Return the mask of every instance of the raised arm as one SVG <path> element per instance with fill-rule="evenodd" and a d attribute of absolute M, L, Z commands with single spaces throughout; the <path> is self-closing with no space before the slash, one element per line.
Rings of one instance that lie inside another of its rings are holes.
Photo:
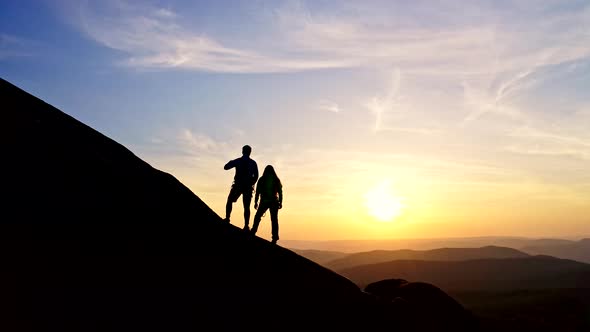
<path fill-rule="evenodd" d="M 236 166 L 236 160 L 233 160 L 229 161 L 226 165 L 225 163 L 224 170 L 228 170 Z"/>

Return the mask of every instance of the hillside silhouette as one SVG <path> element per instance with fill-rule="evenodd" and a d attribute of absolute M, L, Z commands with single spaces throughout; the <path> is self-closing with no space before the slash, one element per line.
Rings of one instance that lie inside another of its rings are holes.
<path fill-rule="evenodd" d="M 355 331 L 389 331 L 393 326 L 400 331 L 420 331 L 420 321 L 409 320 L 404 310 L 362 290 L 348 279 L 287 249 L 273 245 L 261 238 L 249 236 L 235 226 L 226 223 L 200 199 L 171 175 L 153 168 L 123 146 L 39 99 L 0 79 L 0 100 L 3 106 L 0 136 L 3 143 L 2 184 L 5 194 L 0 225 L 2 262 L 0 297 L 0 325 L 4 331 L 48 330 L 105 331 L 185 331 L 202 330 L 225 331 L 291 331 L 314 330 Z"/>
<path fill-rule="evenodd" d="M 491 246 L 477 248 L 442 248 L 422 251 L 414 250 L 378 250 L 351 254 L 341 258 L 326 262 L 323 265 L 336 271 L 356 266 L 362 265 L 379 263 L 397 260 L 413 260 L 436 261 L 456 261 L 493 258 L 519 258 L 528 257 L 529 255 L 520 251 L 510 248 Z"/>

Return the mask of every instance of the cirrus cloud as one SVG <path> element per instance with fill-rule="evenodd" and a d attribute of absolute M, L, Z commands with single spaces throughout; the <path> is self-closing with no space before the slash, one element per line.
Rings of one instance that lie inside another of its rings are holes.
<path fill-rule="evenodd" d="M 339 7 L 353 7 L 354 15 L 335 7 L 330 11 L 309 8 L 301 2 L 275 7 L 266 25 L 268 29 L 258 31 L 257 37 L 273 32 L 272 41 L 264 43 L 251 42 L 248 48 L 229 45 L 223 35 L 211 36 L 187 27 L 173 9 L 147 5 L 131 5 L 123 1 L 108 1 L 107 5 L 85 4 L 80 11 L 80 26 L 90 38 L 107 47 L 121 51 L 126 55 L 124 65 L 141 68 L 172 68 L 220 72 L 250 73 L 263 72 L 286 72 L 332 68 L 366 67 L 394 63 L 406 71 L 433 74 L 475 74 L 488 73 L 491 66 L 497 72 L 507 72 L 521 68 L 534 68 L 587 58 L 590 54 L 590 36 L 585 28 L 590 26 L 590 11 L 587 6 L 548 14 L 536 2 L 537 16 L 524 16 L 527 10 L 515 5 L 511 8 L 497 8 L 482 4 L 478 10 L 484 13 L 478 22 L 463 21 L 451 10 L 454 2 L 443 2 L 435 6 L 437 10 L 428 10 L 406 6 L 379 11 L 380 7 L 370 3 L 342 3 Z M 523 12 L 524 22 L 502 18 L 503 11 Z M 424 24 L 423 21 L 442 22 L 438 24 Z"/>

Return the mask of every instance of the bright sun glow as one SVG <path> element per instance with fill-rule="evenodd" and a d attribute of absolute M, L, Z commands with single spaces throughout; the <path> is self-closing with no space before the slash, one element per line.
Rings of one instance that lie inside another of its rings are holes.
<path fill-rule="evenodd" d="M 401 215 L 404 206 L 400 197 L 395 196 L 392 192 L 390 182 L 384 181 L 374 187 L 365 194 L 365 203 L 370 215 L 381 221 L 391 221 Z"/>

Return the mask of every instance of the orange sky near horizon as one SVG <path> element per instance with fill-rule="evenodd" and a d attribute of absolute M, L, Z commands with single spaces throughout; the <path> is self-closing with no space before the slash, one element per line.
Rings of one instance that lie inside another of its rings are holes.
<path fill-rule="evenodd" d="M 279 213 L 280 239 L 297 240 L 329 240 L 462 237 L 483 236 L 566 237 L 590 234 L 589 219 L 590 203 L 582 193 L 558 186 L 543 184 L 526 178 L 518 182 L 482 181 L 477 174 L 465 175 L 463 179 L 443 176 L 445 168 L 441 166 L 439 174 L 428 176 L 426 171 L 415 168 L 392 167 L 387 171 L 368 166 L 354 177 L 348 176 L 351 165 L 360 169 L 357 160 L 351 160 L 350 164 L 342 160 L 341 169 L 312 170 L 304 167 L 298 169 L 273 162 L 284 185 L 284 207 Z M 224 216 L 226 198 L 235 171 L 223 171 L 223 159 L 203 172 L 191 167 L 161 167 L 175 175 L 219 215 Z M 375 217 L 367 206 L 367 194 L 376 187 L 387 187 L 393 196 L 404 201 L 399 215 L 385 221 Z M 233 205 L 232 224 L 243 227 L 243 208 L 241 199 Z M 268 214 L 262 221 L 257 235 L 270 240 L 270 222 Z M 260 172 L 266 163 L 254 151 L 252 157 L 258 160 Z M 251 206 L 252 220 L 255 211 Z"/>

